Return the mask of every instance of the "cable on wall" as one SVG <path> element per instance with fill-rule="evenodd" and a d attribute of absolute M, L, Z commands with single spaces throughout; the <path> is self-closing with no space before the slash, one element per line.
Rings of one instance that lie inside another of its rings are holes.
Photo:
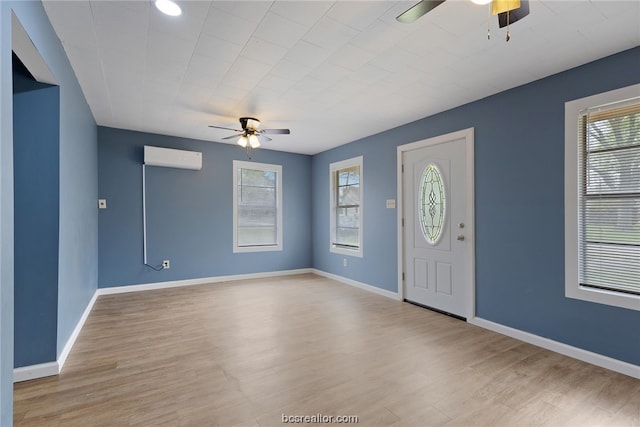
<path fill-rule="evenodd" d="M 155 271 L 160 271 L 164 269 L 163 264 L 158 267 L 148 264 L 147 255 L 147 232 L 146 209 L 146 164 L 142 164 L 142 194 L 143 216 L 143 262 L 145 266 L 149 267 Z"/>
<path fill-rule="evenodd" d="M 144 161 L 142 165 L 142 194 L 143 216 L 143 264 L 157 272 L 169 268 L 169 261 L 164 261 L 161 265 L 157 267 L 148 263 L 147 252 L 147 225 L 146 202 L 146 166 L 168 167 L 173 168 L 195 170 L 201 170 L 202 166 L 202 153 L 198 152 L 157 147 L 144 145 Z"/>

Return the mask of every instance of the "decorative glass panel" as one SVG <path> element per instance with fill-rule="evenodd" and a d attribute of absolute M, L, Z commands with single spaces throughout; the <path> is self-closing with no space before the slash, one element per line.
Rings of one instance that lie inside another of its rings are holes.
<path fill-rule="evenodd" d="M 443 230 L 445 216 L 446 202 L 445 190 L 442 175 L 439 169 L 433 164 L 429 164 L 424 171 L 420 186 L 418 206 L 421 226 L 423 234 L 430 244 L 435 245 L 441 237 Z"/>

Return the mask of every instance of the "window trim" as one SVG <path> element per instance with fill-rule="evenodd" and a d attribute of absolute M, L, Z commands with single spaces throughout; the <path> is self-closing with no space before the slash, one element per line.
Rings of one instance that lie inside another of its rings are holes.
<path fill-rule="evenodd" d="M 363 156 L 356 157 L 337 162 L 331 163 L 329 174 L 330 189 L 329 193 L 330 199 L 330 209 L 329 213 L 330 219 L 329 246 L 331 253 L 359 257 L 363 257 L 363 214 L 364 210 L 363 195 L 364 180 L 363 167 Z M 342 246 L 336 246 L 334 243 L 334 238 L 336 231 L 336 219 L 335 214 L 337 206 L 336 187 L 336 172 L 339 170 L 359 166 L 360 174 L 359 227 L 359 239 L 358 248 L 350 248 Z"/>
<path fill-rule="evenodd" d="M 265 252 L 270 251 L 283 251 L 283 229 L 282 176 L 282 166 L 278 165 L 245 161 L 233 160 L 233 253 Z M 246 169 L 266 171 L 271 171 L 276 173 L 276 234 L 277 244 L 271 245 L 238 246 L 238 203 L 238 194 L 237 190 L 238 182 L 237 178 L 239 169 Z"/>
<path fill-rule="evenodd" d="M 636 97 L 640 95 L 640 84 L 626 87 L 571 101 L 565 103 L 565 172 L 564 176 L 565 198 L 565 297 L 582 300 L 640 311 L 640 296 L 603 289 L 581 286 L 579 282 L 578 266 L 579 262 L 579 224 L 578 197 L 580 189 L 578 187 L 578 163 L 580 159 L 579 154 L 578 131 L 580 112 L 594 106 L 603 105 Z"/>

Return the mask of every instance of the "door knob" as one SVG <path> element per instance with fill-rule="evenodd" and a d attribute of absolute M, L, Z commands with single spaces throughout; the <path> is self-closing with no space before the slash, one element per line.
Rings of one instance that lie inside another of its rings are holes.
<path fill-rule="evenodd" d="M 464 241 L 465 238 L 464 235 L 459 235 L 458 237 L 457 235 L 457 240 L 460 241 Z"/>

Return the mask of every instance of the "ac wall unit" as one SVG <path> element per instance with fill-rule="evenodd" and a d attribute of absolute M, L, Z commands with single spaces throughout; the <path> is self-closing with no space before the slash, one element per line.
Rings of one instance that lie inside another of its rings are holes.
<path fill-rule="evenodd" d="M 164 148 L 144 145 L 144 164 L 150 166 L 156 166 L 195 170 L 202 170 L 202 153 L 193 151 Z"/>

